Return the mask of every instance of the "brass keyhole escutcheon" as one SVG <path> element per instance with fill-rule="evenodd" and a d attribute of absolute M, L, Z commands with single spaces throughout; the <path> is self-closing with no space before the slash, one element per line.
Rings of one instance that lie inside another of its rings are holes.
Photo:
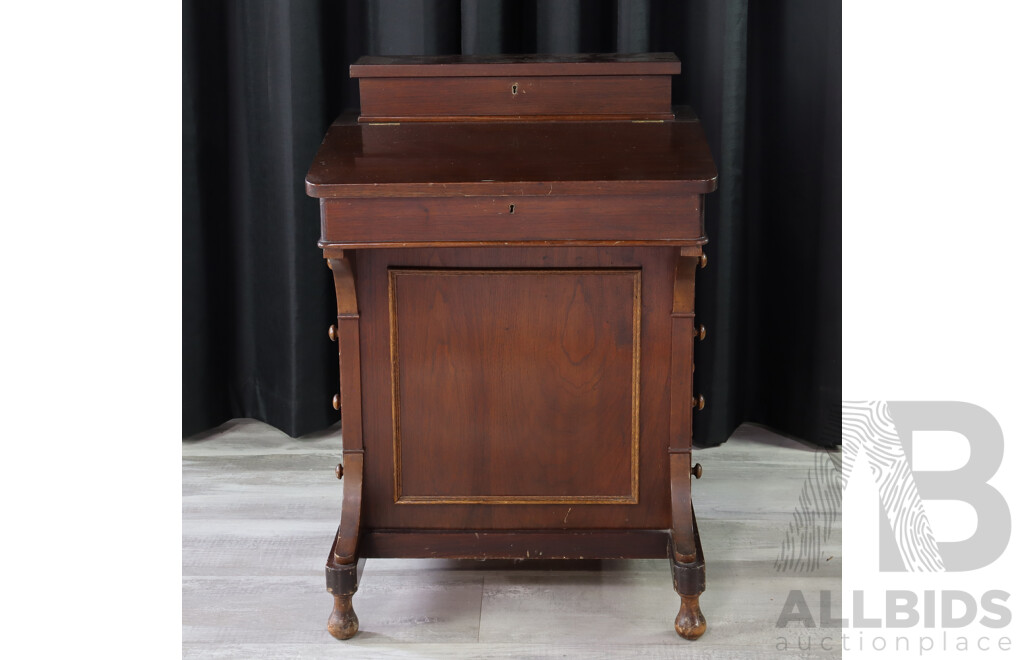
<path fill-rule="evenodd" d="M 511 87 L 511 90 L 513 95 L 517 95 L 519 86 L 518 83 L 513 83 Z"/>

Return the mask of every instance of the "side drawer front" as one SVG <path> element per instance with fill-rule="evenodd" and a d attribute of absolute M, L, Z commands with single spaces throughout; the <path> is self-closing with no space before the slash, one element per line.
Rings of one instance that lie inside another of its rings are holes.
<path fill-rule="evenodd" d="M 436 197 L 432 198 L 322 199 L 322 243 L 326 246 L 404 245 L 473 242 L 497 243 L 518 241 L 658 243 L 683 243 L 704 241 L 700 195 L 660 196 L 604 196 Z"/>

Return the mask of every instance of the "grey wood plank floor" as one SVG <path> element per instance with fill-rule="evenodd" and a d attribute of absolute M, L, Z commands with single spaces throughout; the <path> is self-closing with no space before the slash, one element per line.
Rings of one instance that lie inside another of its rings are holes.
<path fill-rule="evenodd" d="M 323 567 L 340 511 L 341 484 L 332 473 L 341 453 L 338 427 L 297 440 L 252 419 L 234 421 L 183 442 L 182 494 L 183 656 L 191 658 L 709 658 L 840 657 L 840 631 L 833 628 L 775 627 L 791 590 L 801 590 L 816 621 L 820 596 L 831 600 L 833 616 L 838 617 L 841 588 L 841 507 L 838 500 L 839 452 L 825 452 L 752 425 L 742 425 L 724 446 L 694 451 L 705 476 L 694 484 L 694 501 L 707 563 L 707 590 L 700 600 L 709 628 L 697 643 L 679 639 L 672 628 L 679 601 L 672 587 L 667 560 L 490 562 L 434 560 L 368 560 L 354 604 L 361 623 L 359 635 L 345 642 L 334 641 L 324 629 L 332 601 L 324 587 Z"/>

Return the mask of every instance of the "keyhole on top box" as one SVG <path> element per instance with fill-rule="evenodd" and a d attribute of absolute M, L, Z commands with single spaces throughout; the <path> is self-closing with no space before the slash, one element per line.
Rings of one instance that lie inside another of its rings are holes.
<path fill-rule="evenodd" d="M 518 83 L 513 83 L 512 88 L 511 86 L 512 94 L 515 95 L 518 93 Z"/>
<path fill-rule="evenodd" d="M 510 204 L 509 207 L 509 212 L 510 214 L 514 214 L 515 205 L 514 204 Z"/>

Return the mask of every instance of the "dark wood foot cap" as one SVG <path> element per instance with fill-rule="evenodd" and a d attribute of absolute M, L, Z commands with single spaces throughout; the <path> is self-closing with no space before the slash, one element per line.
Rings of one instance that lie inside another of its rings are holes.
<path fill-rule="evenodd" d="M 705 618 L 700 609 L 698 595 L 681 595 L 681 606 L 675 621 L 675 630 L 682 637 L 689 640 L 697 640 L 706 630 L 707 626 Z"/>
<path fill-rule="evenodd" d="M 352 595 L 336 595 L 334 598 L 334 608 L 329 618 L 327 628 L 330 634 L 337 639 L 341 640 L 345 640 L 354 636 L 358 630 L 358 619 L 352 607 Z"/>

